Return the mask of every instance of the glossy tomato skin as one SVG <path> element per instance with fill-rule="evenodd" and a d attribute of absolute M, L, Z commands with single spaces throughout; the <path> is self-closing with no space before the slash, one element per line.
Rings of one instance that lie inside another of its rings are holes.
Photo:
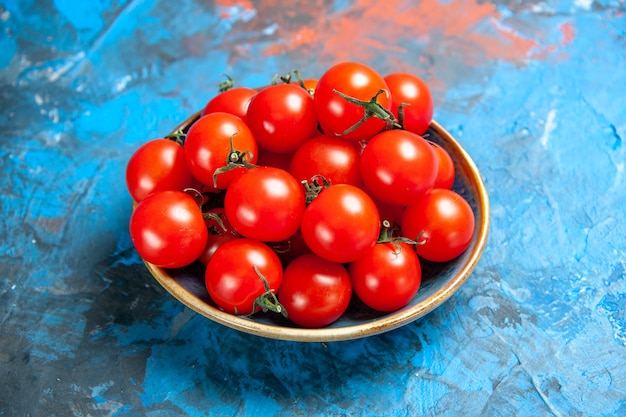
<path fill-rule="evenodd" d="M 451 156 L 443 147 L 431 141 L 429 141 L 435 152 L 438 167 L 437 174 L 433 188 L 442 188 L 451 189 L 454 183 L 456 170 Z"/>
<path fill-rule="evenodd" d="M 305 89 L 296 84 L 278 84 L 264 88 L 253 97 L 249 104 L 246 121 L 256 139 L 259 146 L 269 151 L 279 153 L 293 153 L 302 143 L 317 134 L 318 120 L 313 99 Z"/>
<path fill-rule="evenodd" d="M 378 211 L 374 202 L 365 192 L 357 187 L 347 184 L 335 184 L 325 189 L 307 206 L 302 217 L 301 229 L 305 242 L 312 252 L 325 259 L 335 262 L 344 263 L 356 260 L 373 247 L 377 240 L 380 232 L 380 220 Z"/>
<path fill-rule="evenodd" d="M 437 160 L 432 146 L 419 135 L 400 129 L 395 129 L 379 133 L 368 142 L 360 158 L 361 176 L 366 189 L 375 199 L 390 204 L 400 206 L 406 206 L 432 188 L 437 174 Z"/>
<path fill-rule="evenodd" d="M 421 283 L 421 267 L 419 259 L 412 247 L 405 243 L 399 242 L 393 243 L 388 242 L 384 243 L 378 243 L 365 255 L 349 265 L 349 270 L 352 281 L 354 293 L 369 307 L 378 311 L 389 312 L 397 310 L 407 305 L 419 290 Z"/>
<path fill-rule="evenodd" d="M 475 227 L 475 218 L 470 205 L 462 196 L 451 190 L 438 188 L 430 191 L 421 198 L 406 208 L 401 220 L 401 231 L 402 235 L 418 242 L 415 248 L 418 255 L 427 260 L 435 262 L 444 262 L 454 259 L 463 253 L 469 245 L 473 236 Z"/>
<path fill-rule="evenodd" d="M 159 267 L 168 268 L 176 268 L 188 265 L 197 260 L 204 248 L 208 237 L 207 229 L 203 219 L 202 212 L 196 201 L 186 193 L 179 191 L 160 191 L 152 194 L 136 205 L 131 217 L 129 226 L 131 239 L 139 255 L 146 261 Z"/>
<path fill-rule="evenodd" d="M 279 168 L 267 167 L 259 167 L 251 169 L 232 181 L 225 194 L 224 207 L 226 215 L 232 225 L 237 232 L 246 237 L 266 242 L 276 242 L 285 240 L 298 231 L 306 203 L 304 187 L 287 172 Z"/>
<path fill-rule="evenodd" d="M 294 259 L 284 270 L 282 283 L 278 295 L 279 301 L 286 310 L 291 321 L 301 326 L 309 328 L 318 328 L 326 326 L 337 320 L 345 311 L 349 304 L 352 292 L 352 286 L 349 275 L 345 267 L 341 264 L 325 260 L 314 254 L 307 254 Z"/>
<path fill-rule="evenodd" d="M 377 101 L 383 109 L 390 110 L 391 100 L 388 87 L 382 76 L 372 68 L 364 64 L 355 62 L 344 62 L 331 67 L 319 78 L 314 95 L 314 99 L 320 123 L 325 133 L 351 140 L 366 140 L 387 127 L 387 122 L 373 116 L 352 132 L 345 133 L 365 116 L 364 108 L 356 104 L 351 103 L 332 90 L 336 90 L 350 97 L 363 101 L 369 101 L 381 90 L 385 91 L 377 97 Z"/>
<path fill-rule="evenodd" d="M 205 284 L 210 297 L 220 308 L 229 313 L 240 315 L 249 315 L 260 310 L 255 305 L 255 300 L 267 291 L 265 286 L 264 279 L 270 291 L 276 293 L 281 285 L 283 276 L 283 269 L 277 256 L 267 245 L 254 240 L 242 238 L 229 241 L 220 246 L 211 258 L 205 270 Z M 259 276 L 259 272 L 263 277 Z"/>
<path fill-rule="evenodd" d="M 231 136 L 234 149 L 247 154 L 242 158 L 251 164 L 257 163 L 258 146 L 251 131 L 241 118 L 231 114 L 222 112 L 216 112 L 205 115 L 192 124 L 187 133 L 184 146 L 186 158 L 190 169 L 194 177 L 208 188 L 222 190 L 227 188 L 232 179 L 245 172 L 246 168 L 239 167 L 224 173 L 217 175 L 217 187 L 214 187 L 214 175 L 216 170 L 226 166 L 231 150 Z"/>
<path fill-rule="evenodd" d="M 413 74 L 400 72 L 390 74 L 384 77 L 391 94 L 391 109 L 397 119 L 399 117 L 398 110 L 400 105 L 405 104 L 409 104 L 403 107 L 404 116 L 403 119 L 403 128 L 422 136 L 427 131 L 432 120 L 434 109 L 433 99 L 429 88 L 426 82 L 419 77 Z"/>
<path fill-rule="evenodd" d="M 208 101 L 201 113 L 201 116 L 211 113 L 220 112 L 224 112 L 232 114 L 241 118 L 245 123 L 248 108 L 250 101 L 257 91 L 253 89 L 245 87 L 235 87 L 218 94 Z"/>
<path fill-rule="evenodd" d="M 183 147 L 174 141 L 167 139 L 155 139 L 145 143 L 136 150 L 128 161 L 126 169 L 126 182 L 127 188 L 134 201 L 140 202 L 153 192 L 169 190 L 176 190 L 181 191 L 193 184 L 193 177 L 188 167 Z"/>
<path fill-rule="evenodd" d="M 323 135 L 312 138 L 300 146 L 293 155 L 290 162 L 289 171 L 298 181 L 308 181 L 316 175 L 321 175 L 333 184 L 350 184 L 356 186 L 362 186 L 360 170 L 360 144 L 332 136 Z"/>

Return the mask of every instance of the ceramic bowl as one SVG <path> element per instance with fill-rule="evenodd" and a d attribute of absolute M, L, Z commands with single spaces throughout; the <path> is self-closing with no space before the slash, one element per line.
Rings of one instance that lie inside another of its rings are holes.
<path fill-rule="evenodd" d="M 467 250 L 460 257 L 445 263 L 422 262 L 422 285 L 418 293 L 406 307 L 391 313 L 381 313 L 369 309 L 354 296 L 348 309 L 340 319 L 327 327 L 315 329 L 301 328 L 276 313 L 258 313 L 249 317 L 236 316 L 222 311 L 213 303 L 208 294 L 204 282 L 204 267 L 199 262 L 180 269 L 165 269 L 146 263 L 148 270 L 163 288 L 187 307 L 211 320 L 236 330 L 268 338 L 283 340 L 309 342 L 322 342 L 355 339 L 383 333 L 407 324 L 423 317 L 448 300 L 466 281 L 478 263 L 486 244 L 490 220 L 488 195 L 479 171 L 471 158 L 455 138 L 434 120 L 429 129 L 428 138 L 446 149 L 455 161 L 456 175 L 453 189 L 465 197 L 473 209 L 476 223 L 474 236 Z M 185 131 L 200 115 L 194 114 L 175 129 Z"/>

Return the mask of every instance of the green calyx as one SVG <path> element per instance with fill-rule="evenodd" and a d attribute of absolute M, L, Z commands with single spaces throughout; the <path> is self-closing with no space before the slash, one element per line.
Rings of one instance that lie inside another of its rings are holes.
<path fill-rule="evenodd" d="M 391 128 L 401 128 L 402 126 L 398 122 L 392 112 L 382 106 L 377 100 L 379 95 L 388 92 L 382 88 L 368 101 L 363 101 L 347 95 L 333 88 L 333 92 L 349 102 L 363 108 L 364 112 L 363 118 L 337 136 L 345 135 L 354 131 L 369 119 L 373 117 L 383 120 Z"/>

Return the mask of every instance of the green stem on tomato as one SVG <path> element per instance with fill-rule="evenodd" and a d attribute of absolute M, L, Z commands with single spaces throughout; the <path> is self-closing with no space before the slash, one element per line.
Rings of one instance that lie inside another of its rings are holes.
<path fill-rule="evenodd" d="M 224 81 L 221 81 L 218 85 L 219 94 L 229 90 L 233 88 L 235 83 L 233 79 L 227 74 L 221 74 L 223 75 L 228 79 Z"/>
<path fill-rule="evenodd" d="M 248 150 L 244 151 L 239 151 L 234 148 L 233 139 L 236 133 L 230 137 L 230 148 L 228 156 L 227 154 L 226 162 L 225 166 L 216 169 L 213 175 L 213 185 L 217 190 L 217 178 L 219 175 L 232 170 L 243 167 L 248 169 L 253 168 L 258 166 L 249 162 L 254 156 L 252 152 Z"/>
<path fill-rule="evenodd" d="M 259 278 L 262 280 L 265 289 L 264 293 L 255 298 L 253 305 L 253 315 L 259 308 L 263 312 L 271 311 L 277 313 L 282 314 L 286 319 L 288 316 L 287 311 L 278 300 L 275 294 L 273 289 L 270 288 L 266 278 L 265 278 L 256 265 L 254 265 L 254 269 Z"/>
<path fill-rule="evenodd" d="M 405 237 L 397 236 L 393 235 L 395 230 L 392 226 L 389 220 L 384 219 L 382 223 L 381 228 L 377 242 L 378 244 L 389 243 L 393 245 L 396 249 L 393 253 L 400 253 L 402 249 L 399 243 L 403 243 L 411 245 L 417 244 L 417 242 Z"/>
<path fill-rule="evenodd" d="M 314 175 L 309 181 L 305 180 L 302 180 L 301 183 L 305 189 L 306 205 L 310 204 L 322 191 L 332 185 L 330 180 L 321 175 Z"/>
<path fill-rule="evenodd" d="M 358 128 L 370 118 L 373 117 L 380 119 L 387 123 L 388 126 L 396 128 L 400 128 L 402 127 L 398 122 L 392 112 L 385 108 L 376 101 L 379 95 L 387 91 L 381 88 L 369 101 L 363 101 L 347 95 L 333 88 L 333 92 L 349 102 L 364 108 L 364 113 L 363 118 L 343 132 L 339 134 L 339 136 L 349 134 Z"/>
<path fill-rule="evenodd" d="M 405 114 L 404 109 L 406 106 L 410 106 L 410 104 L 406 103 L 401 103 L 398 107 L 398 123 L 400 127 L 400 128 L 404 129 L 404 118 Z"/>
<path fill-rule="evenodd" d="M 213 234 L 220 234 L 224 233 L 228 231 L 228 229 L 225 225 L 222 216 L 222 214 L 214 212 L 207 212 L 203 213 L 203 218 L 206 222 L 206 220 L 211 220 L 218 224 L 221 230 L 222 231 L 218 231 L 217 228 L 209 228 L 209 232 Z"/>
<path fill-rule="evenodd" d="M 302 79 L 300 73 L 297 69 L 293 69 L 287 73 L 283 75 L 284 74 L 275 74 L 272 80 L 271 85 L 276 85 L 281 83 L 286 84 L 290 84 L 292 81 L 292 75 L 295 76 L 296 82 L 303 88 L 307 89 Z"/>
<path fill-rule="evenodd" d="M 180 129 L 165 137 L 165 139 L 168 139 L 173 141 L 177 143 L 182 146 L 183 146 L 186 138 L 186 133 L 185 133 Z"/>
<path fill-rule="evenodd" d="M 189 187 L 182 190 L 189 195 L 191 195 L 194 200 L 198 205 L 201 209 L 206 202 L 206 197 L 198 190 L 192 187 Z"/>

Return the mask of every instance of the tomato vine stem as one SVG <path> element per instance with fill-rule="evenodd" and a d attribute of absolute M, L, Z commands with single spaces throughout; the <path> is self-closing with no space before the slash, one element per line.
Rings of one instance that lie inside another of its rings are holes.
<path fill-rule="evenodd" d="M 165 137 L 165 138 L 173 141 L 177 143 L 182 146 L 183 146 L 186 138 L 186 133 L 185 133 L 180 129 Z"/>
<path fill-rule="evenodd" d="M 382 223 L 380 232 L 379 237 L 377 241 L 378 244 L 389 243 L 393 245 L 395 249 L 393 253 L 398 254 L 402 252 L 402 248 L 398 243 L 403 243 L 411 245 L 417 244 L 417 242 L 405 237 L 397 236 L 395 234 L 396 228 L 392 227 L 391 222 L 385 219 Z"/>
<path fill-rule="evenodd" d="M 338 135 L 339 136 L 349 134 L 358 128 L 370 118 L 373 117 L 380 119 L 387 123 L 388 127 L 400 128 L 402 127 L 398 122 L 392 112 L 382 106 L 377 100 L 378 96 L 383 93 L 387 93 L 387 90 L 381 89 L 368 101 L 363 101 L 345 94 L 334 88 L 332 91 L 347 101 L 363 108 L 364 112 L 363 118 L 358 121 L 346 130 Z"/>
<path fill-rule="evenodd" d="M 309 180 L 302 180 L 301 183 L 305 189 L 305 193 L 306 205 L 310 204 L 322 191 L 332 185 L 331 181 L 325 177 L 321 175 L 315 175 Z"/>
<path fill-rule="evenodd" d="M 265 278 L 256 265 L 252 266 L 258 276 L 262 281 L 265 289 L 264 293 L 260 295 L 254 300 L 252 314 L 259 309 L 264 312 L 270 311 L 281 314 L 286 318 L 288 317 L 287 311 L 278 300 L 275 294 L 273 289 L 270 288 L 266 278 Z"/>
<path fill-rule="evenodd" d="M 404 119 L 405 113 L 404 109 L 406 106 L 410 106 L 410 104 L 408 103 L 401 103 L 398 107 L 398 123 L 401 129 L 402 128 L 403 130 L 404 126 Z"/>
<path fill-rule="evenodd" d="M 211 220 L 217 223 L 221 231 L 218 231 L 217 228 L 209 228 L 209 232 L 213 234 L 221 234 L 227 232 L 228 230 L 224 222 L 221 214 L 220 213 L 212 212 L 207 212 L 203 213 L 203 218 L 206 222 L 206 220 Z"/>
<path fill-rule="evenodd" d="M 235 132 L 230 138 L 230 149 L 226 159 L 226 165 L 216 169 L 213 175 L 213 185 L 217 190 L 217 178 L 219 175 L 232 170 L 243 167 L 248 169 L 257 167 L 258 166 L 249 162 L 254 156 L 252 152 L 248 150 L 244 151 L 240 151 L 234 148 L 233 138 L 236 134 Z"/>
<path fill-rule="evenodd" d="M 199 207 L 202 208 L 206 201 L 206 197 L 198 190 L 192 187 L 188 187 L 183 189 L 183 192 L 188 193 L 186 194 L 191 195 L 194 200 Z"/>
<path fill-rule="evenodd" d="M 227 78 L 226 80 L 222 81 L 218 84 L 218 89 L 219 93 L 222 93 L 229 90 L 233 88 L 235 84 L 234 80 L 227 74 L 221 74 Z"/>
<path fill-rule="evenodd" d="M 306 90 L 306 87 L 301 77 L 300 72 L 296 69 L 294 69 L 285 74 L 276 74 L 272 79 L 271 85 L 275 85 L 280 83 L 289 84 L 292 82 L 292 76 L 294 76 L 298 85 Z"/>

